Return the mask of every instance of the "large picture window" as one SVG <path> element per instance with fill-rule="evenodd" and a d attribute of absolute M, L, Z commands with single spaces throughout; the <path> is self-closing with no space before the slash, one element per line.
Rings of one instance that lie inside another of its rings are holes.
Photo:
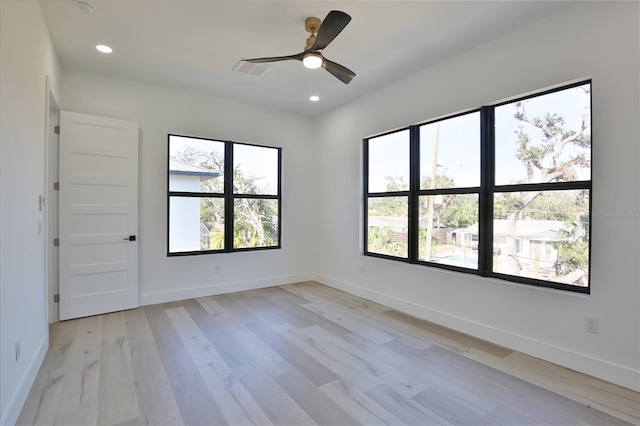
<path fill-rule="evenodd" d="M 381 257 L 536 285 L 586 293 L 590 291 L 589 283 L 591 171 L 591 81 L 587 81 L 414 126 L 364 140 L 364 167 L 365 255 Z"/>
<path fill-rule="evenodd" d="M 281 148 L 276 148 L 169 134 L 168 139 L 169 151 L 168 162 L 168 255 L 185 255 L 276 248 L 280 248 L 281 172 Z"/>

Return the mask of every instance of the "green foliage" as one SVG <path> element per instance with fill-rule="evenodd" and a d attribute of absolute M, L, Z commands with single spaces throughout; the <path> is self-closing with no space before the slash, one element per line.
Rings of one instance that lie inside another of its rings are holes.
<path fill-rule="evenodd" d="M 406 243 L 393 241 L 394 232 L 388 227 L 369 227 L 368 232 L 368 250 L 371 252 L 392 255 L 390 256 L 406 257 L 408 253 L 408 244 Z"/>
<path fill-rule="evenodd" d="M 277 201 L 269 200 L 245 198 L 236 198 L 234 208 L 234 247 L 260 247 L 278 244 L 278 218 Z M 203 168 L 222 173 L 219 177 L 208 179 L 201 181 L 200 188 L 203 193 L 223 194 L 224 190 L 224 157 L 217 151 L 204 152 L 191 147 L 187 147 L 176 155 L 177 160 Z M 218 228 L 225 223 L 225 212 L 224 199 L 220 197 L 201 198 L 201 213 L 200 220 L 210 231 L 209 245 L 211 249 L 224 248 L 224 231 Z M 234 193 L 241 194 L 260 194 L 260 188 L 257 184 L 255 175 L 245 175 L 239 168 L 235 168 L 233 172 Z"/>
<path fill-rule="evenodd" d="M 439 212 L 441 225 L 446 228 L 466 228 L 478 222 L 478 197 L 474 194 L 461 194 L 459 195 L 447 195 L 443 197 L 443 206 Z"/>
<path fill-rule="evenodd" d="M 576 199 L 575 192 L 569 191 L 552 191 L 539 193 L 527 206 L 523 206 L 523 200 L 519 193 L 504 193 L 496 195 L 494 202 L 494 219 L 506 219 L 511 214 L 517 213 L 520 220 L 551 220 L 570 221 L 575 218 L 583 211 L 585 207 L 579 199 Z"/>
<path fill-rule="evenodd" d="M 578 219 L 567 223 L 567 229 L 560 231 L 558 236 L 564 240 L 556 243 L 555 246 L 558 251 L 558 263 L 561 267 L 560 275 L 566 275 L 576 270 L 587 270 L 589 263 L 589 216 L 586 212 L 585 214 L 580 215 Z"/>

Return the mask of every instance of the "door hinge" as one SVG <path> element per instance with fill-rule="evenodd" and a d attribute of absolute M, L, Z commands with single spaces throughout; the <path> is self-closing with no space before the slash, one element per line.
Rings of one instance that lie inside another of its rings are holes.
<path fill-rule="evenodd" d="M 59 246 L 60 243 L 59 238 L 54 238 L 53 245 L 55 246 Z"/>
<path fill-rule="evenodd" d="M 54 190 L 59 190 L 60 186 L 59 182 L 55 182 L 54 185 Z"/>
<path fill-rule="evenodd" d="M 60 134 L 60 126 L 55 126 L 54 129 L 55 134 Z"/>
<path fill-rule="evenodd" d="M 59 303 L 59 295 L 57 294 L 55 295 L 54 296 L 54 301 L 55 303 Z"/>

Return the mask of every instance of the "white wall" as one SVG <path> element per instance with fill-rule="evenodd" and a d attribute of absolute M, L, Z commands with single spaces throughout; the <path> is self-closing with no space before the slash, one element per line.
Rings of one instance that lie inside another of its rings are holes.
<path fill-rule="evenodd" d="M 311 134 L 312 122 L 310 118 L 278 112 L 233 101 L 204 96 L 64 69 L 62 82 L 63 110 L 136 121 L 140 126 L 139 213 L 139 270 L 140 304 L 148 304 L 259 287 L 296 282 L 309 279 L 311 268 L 309 236 L 311 225 L 312 194 L 309 190 L 312 184 Z M 279 147 L 283 148 L 283 178 L 282 249 L 228 254 L 215 254 L 167 258 L 167 177 L 168 133 L 181 134 Z M 215 266 L 220 266 L 221 274 L 215 274 Z"/>
<path fill-rule="evenodd" d="M 0 251 L 0 424 L 11 424 L 15 422 L 48 347 L 48 326 L 44 260 L 44 231 L 39 235 L 38 228 L 44 225 L 44 214 L 38 210 L 38 196 L 44 194 L 45 168 L 45 118 L 48 111 L 48 98 L 45 87 L 45 75 L 50 77 L 52 91 L 57 98 L 59 66 L 38 1 L 33 0 L 1 0 L 0 6 Z M 21 358 L 15 362 L 15 342 L 21 341 Z"/>
<path fill-rule="evenodd" d="M 315 269 L 318 281 L 373 299 L 427 319 L 640 391 L 640 330 L 639 217 L 609 217 L 607 211 L 640 210 L 639 163 L 639 55 L 638 2 L 584 2 L 430 68 L 323 115 L 316 120 L 314 155 L 315 187 Z M 362 164 L 362 139 L 367 136 L 585 77 L 593 78 L 593 133 L 592 294 L 588 296 L 529 287 L 496 280 L 362 256 Z M 599 317 L 600 334 L 584 333 L 585 316 Z M 360 274 L 360 265 L 365 265 L 366 273 Z"/>

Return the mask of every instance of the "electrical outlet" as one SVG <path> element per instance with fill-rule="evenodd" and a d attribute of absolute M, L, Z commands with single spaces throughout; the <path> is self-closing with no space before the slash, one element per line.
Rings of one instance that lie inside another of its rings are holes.
<path fill-rule="evenodd" d="M 598 332 L 598 318 L 589 317 L 585 317 L 585 331 L 591 333 L 597 334 Z"/>
<path fill-rule="evenodd" d="M 216 274 L 220 274 L 221 272 L 221 266 L 219 265 L 215 265 L 214 268 L 214 273 Z"/>
<path fill-rule="evenodd" d="M 17 363 L 20 357 L 20 341 L 18 340 L 15 344 L 15 360 Z"/>
<path fill-rule="evenodd" d="M 363 274 L 366 272 L 365 266 L 366 265 L 362 264 L 360 266 L 360 273 Z"/>

